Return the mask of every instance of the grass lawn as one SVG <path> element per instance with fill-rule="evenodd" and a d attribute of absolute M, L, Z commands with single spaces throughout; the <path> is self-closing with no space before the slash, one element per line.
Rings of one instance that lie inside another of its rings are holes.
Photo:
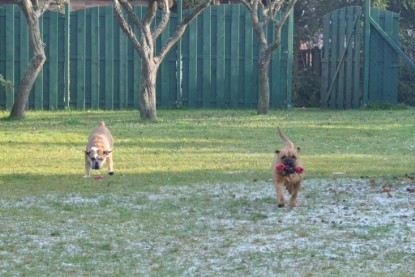
<path fill-rule="evenodd" d="M 159 110 L 157 122 L 141 122 L 137 111 L 86 111 L 28 112 L 24 121 L 0 120 L 0 276 L 7 276 L 148 276 L 210 276 L 214 275 L 237 276 L 273 276 L 413 276 L 415 272 L 415 194 L 406 190 L 415 187 L 410 177 L 415 177 L 415 108 L 398 110 L 335 111 L 331 110 L 277 110 L 266 116 L 258 116 L 254 110 Z M 275 132 L 277 125 L 300 147 L 306 173 L 306 180 L 298 199 L 299 207 L 278 209 L 269 166 L 275 149 L 282 146 Z M 84 179 L 84 152 L 88 134 L 103 119 L 115 137 L 114 162 L 115 176 L 106 176 L 106 169 L 91 174 L 102 174 L 105 180 Z M 381 191 L 383 186 L 391 188 L 391 197 Z M 7 112 L 0 112 L 0 118 L 9 116 Z"/>

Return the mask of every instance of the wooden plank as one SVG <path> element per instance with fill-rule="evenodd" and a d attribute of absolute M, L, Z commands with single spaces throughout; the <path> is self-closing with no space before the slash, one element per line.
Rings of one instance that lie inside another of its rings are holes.
<path fill-rule="evenodd" d="M 182 81 L 181 85 L 182 91 L 181 100 L 181 104 L 185 106 L 188 106 L 188 96 L 189 90 L 188 85 L 189 77 L 188 79 L 189 73 L 189 54 L 188 56 L 189 50 L 189 28 L 187 28 L 183 35 L 181 40 L 182 42 Z"/>
<path fill-rule="evenodd" d="M 331 23 L 331 14 L 327 14 L 323 16 L 323 42 L 322 65 L 322 73 L 321 82 L 320 99 L 320 103 L 321 107 L 327 108 L 328 104 L 325 100 L 327 96 L 330 82 L 329 78 L 329 74 L 330 62 L 329 63 L 330 55 L 330 48 L 331 46 L 330 41 L 331 31 L 330 33 Z"/>
<path fill-rule="evenodd" d="M 244 70 L 244 106 L 248 108 L 253 107 L 253 101 L 254 95 L 253 84 L 252 82 L 254 78 L 253 71 L 253 34 L 252 21 L 250 16 L 246 11 L 244 15 L 245 29 L 245 37 Z"/>
<path fill-rule="evenodd" d="M 352 70 L 354 45 L 351 43 L 346 51 L 344 59 L 344 76 L 345 80 L 344 85 L 344 103 L 343 107 L 347 109 L 351 109 L 351 103 L 352 99 L 351 95 L 352 77 L 353 77 Z M 345 34 L 348 39 L 350 36 L 351 41 L 354 41 L 355 27 L 356 25 L 354 19 L 354 11 L 353 7 L 347 7 L 345 16 Z"/>
<path fill-rule="evenodd" d="M 54 110 L 58 108 L 58 93 L 59 89 L 58 84 L 58 74 L 59 70 L 58 61 L 58 30 L 59 32 L 58 23 L 58 13 L 54 12 L 48 12 L 49 18 L 49 40 L 48 44 L 49 54 L 48 60 L 49 64 L 49 101 L 48 106 L 49 110 Z"/>
<path fill-rule="evenodd" d="M 64 29 L 65 27 L 64 48 L 65 46 L 64 53 L 64 94 L 65 108 L 69 110 L 70 104 L 70 51 L 70 18 L 71 20 L 70 11 L 70 4 L 65 4 L 65 24 Z"/>
<path fill-rule="evenodd" d="M 240 5 L 230 5 L 231 9 L 231 29 L 232 31 L 230 35 L 231 37 L 231 46 L 230 44 L 231 49 L 230 72 L 230 84 L 231 82 L 230 91 L 230 107 L 234 108 L 238 107 L 238 102 L 239 80 L 239 23 Z"/>
<path fill-rule="evenodd" d="M 86 10 L 79 10 L 76 17 L 77 23 L 77 28 L 75 33 L 76 35 L 76 41 L 75 45 L 76 49 L 76 85 L 75 85 L 77 97 L 76 98 L 76 105 L 77 109 L 81 110 L 85 109 L 85 103 L 86 99 L 85 92 L 85 69 L 86 33 L 85 27 L 86 21 Z"/>
<path fill-rule="evenodd" d="M 384 91 L 384 100 L 390 103 L 397 104 L 397 90 L 398 84 L 397 82 L 398 78 L 399 58 L 397 53 L 396 53 L 391 45 L 390 46 L 386 40 L 385 43 L 385 68 L 383 81 L 385 82 L 383 87 Z M 385 24 L 384 29 L 386 34 L 393 40 L 395 39 L 394 44 L 395 42 L 397 46 L 399 42 L 399 37 L 396 36 L 394 28 L 394 12 L 384 11 L 385 19 Z"/>
<path fill-rule="evenodd" d="M 114 101 L 113 98 L 113 85 L 114 63 L 113 57 L 114 53 L 114 41 L 113 36 L 114 32 L 113 28 L 114 26 L 114 22 L 113 12 L 111 7 L 104 7 L 105 23 L 105 57 L 104 55 L 105 63 L 104 67 L 105 69 L 104 93 L 105 97 L 105 109 L 112 110 Z"/>
<path fill-rule="evenodd" d="M 177 62 L 177 69 L 176 90 L 176 107 L 179 108 L 182 106 L 182 98 L 183 94 L 182 89 L 182 74 L 183 70 L 182 65 L 182 39 L 180 39 L 177 43 L 177 58 L 176 56 Z M 177 11 L 176 22 L 175 26 L 181 22 L 183 18 L 182 9 L 182 1 L 178 0 L 177 5 Z"/>
<path fill-rule="evenodd" d="M 197 55 L 197 28 L 198 18 L 196 18 L 188 25 L 189 33 L 189 54 L 188 65 L 189 71 L 188 80 L 188 106 L 192 108 L 196 107 L 196 102 L 197 80 L 197 70 L 198 66 Z"/>
<path fill-rule="evenodd" d="M 393 65 L 393 61 L 394 51 L 385 41 L 384 46 L 384 50 L 383 54 L 384 58 L 384 69 L 382 79 L 383 84 L 382 89 L 382 101 L 385 101 L 391 103 L 395 102 L 392 96 L 394 91 L 394 87 L 396 87 L 396 82 L 392 79 L 394 68 L 392 67 L 398 65 Z M 384 11 L 382 14 L 383 20 L 383 29 L 387 35 L 392 34 L 393 30 L 393 20 L 391 14 Z"/>
<path fill-rule="evenodd" d="M 207 7 L 202 14 L 202 22 L 203 26 L 202 33 L 203 31 L 202 42 L 202 70 L 203 74 L 202 79 L 202 107 L 206 108 L 210 107 L 211 99 L 211 87 L 212 83 L 211 76 L 211 37 L 212 39 L 211 32 L 211 19 L 210 21 L 211 13 L 211 9 Z"/>
<path fill-rule="evenodd" d="M 224 97 L 225 93 L 225 5 L 221 5 L 213 7 L 216 9 L 217 16 L 216 20 L 217 26 L 215 37 L 216 41 L 216 107 L 221 108 L 225 107 Z"/>
<path fill-rule="evenodd" d="M 337 88 L 335 104 L 335 108 L 344 108 L 344 95 L 345 73 L 345 67 L 344 60 L 339 59 L 337 65 L 339 68 L 337 76 L 337 84 L 338 84 Z M 345 27 L 346 8 L 342 8 L 339 13 L 338 22 L 338 53 L 340 58 L 341 53 L 345 53 L 347 45 L 346 44 L 347 39 Z M 332 92 L 332 96 L 333 94 L 335 92 Z"/>
<path fill-rule="evenodd" d="M 289 109 L 292 105 L 292 77 L 294 58 L 293 39 L 294 41 L 294 15 L 293 11 L 292 11 L 287 21 L 288 36 L 286 38 L 288 45 L 288 59 L 287 70 L 286 75 L 287 73 L 287 79 L 286 104 Z M 282 38 L 284 41 L 284 37 Z"/>
<path fill-rule="evenodd" d="M 91 78 L 90 82 L 91 86 L 91 109 L 99 109 L 100 89 L 100 51 L 101 51 L 99 42 L 100 40 L 100 34 L 99 29 L 100 31 L 99 15 L 100 7 L 95 7 L 97 8 L 89 9 L 91 13 L 90 16 L 90 23 L 91 28 L 90 41 L 90 46 L 92 50 L 91 53 L 91 70 L 90 74 Z"/>
<path fill-rule="evenodd" d="M 19 84 L 19 80 L 15 80 L 15 67 L 14 63 L 15 57 L 15 41 L 14 37 L 15 27 L 15 5 L 7 5 L 5 9 L 7 10 L 5 15 L 6 19 L 6 36 L 7 42 L 5 47 L 6 53 L 6 60 L 5 64 L 6 68 L 6 71 L 4 75 L 4 78 L 13 82 L 15 87 L 14 90 L 10 91 L 6 94 L 6 109 L 11 109 L 13 105 L 14 101 L 14 91 L 18 88 Z M 24 13 L 20 13 L 22 17 Z"/>
<path fill-rule="evenodd" d="M 338 58 L 339 53 L 338 49 L 339 49 L 338 33 L 339 17 L 339 10 L 337 10 L 331 14 L 332 16 L 332 20 L 331 29 L 332 27 L 331 44 L 330 48 L 331 50 L 330 69 L 329 76 L 330 84 L 334 83 L 334 86 L 330 92 L 330 88 L 327 95 L 331 95 L 330 96 L 328 100 L 328 104 L 330 108 L 335 108 L 336 99 L 337 81 L 336 71 L 338 63 L 337 56 Z"/>
<path fill-rule="evenodd" d="M 354 27 L 355 34 L 354 39 L 354 45 L 352 70 L 353 78 L 351 90 L 352 99 L 351 102 L 351 107 L 356 108 L 360 107 L 360 102 L 362 98 L 362 95 L 360 87 L 360 83 L 361 55 L 361 38 L 362 34 L 360 25 L 361 11 L 361 7 L 354 7 L 354 20 L 357 22 Z"/>
<path fill-rule="evenodd" d="M 119 109 L 125 109 L 129 106 L 127 105 L 128 93 L 127 87 L 128 65 L 128 38 L 122 30 L 117 26 L 117 28 L 119 31 L 119 70 L 118 68 L 119 74 Z"/>
<path fill-rule="evenodd" d="M 0 73 L 5 77 L 6 68 L 5 64 L 6 60 L 6 53 L 5 49 L 8 41 L 9 41 L 9 39 L 6 35 L 6 25 L 7 23 L 5 13 L 6 13 L 6 9 L 0 9 L 0 26 L 3 26 L 3 28 L 0 28 Z M 6 106 L 6 95 L 9 91 L 4 88 L 0 88 L 0 108 L 5 110 Z M 15 91 L 11 90 L 12 94 Z"/>
<path fill-rule="evenodd" d="M 379 101 L 379 95 L 377 91 L 382 88 L 378 88 L 378 82 L 379 78 L 378 74 L 380 70 L 381 65 L 383 68 L 383 60 L 380 60 L 379 51 L 381 51 L 379 43 L 380 43 L 380 37 L 371 25 L 370 38 L 370 43 L 369 58 L 370 62 L 369 69 L 370 67 L 369 76 L 369 85 L 368 98 L 368 102 Z M 375 21 L 379 21 L 379 10 L 371 8 L 371 16 Z"/>

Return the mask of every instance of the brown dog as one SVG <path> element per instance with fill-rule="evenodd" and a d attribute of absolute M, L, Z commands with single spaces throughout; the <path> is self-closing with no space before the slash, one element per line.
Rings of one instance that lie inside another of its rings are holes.
<path fill-rule="evenodd" d="M 273 172 L 272 175 L 274 184 L 276 189 L 276 193 L 278 198 L 278 207 L 284 207 L 285 201 L 283 187 L 286 187 L 291 196 L 290 202 L 290 206 L 296 206 L 297 202 L 297 197 L 304 175 L 304 169 L 301 163 L 298 153 L 300 149 L 299 148 L 295 149 L 293 142 L 284 135 L 278 127 L 277 129 L 280 137 L 285 144 L 285 148 L 277 150 L 272 162 L 272 168 Z"/>
<path fill-rule="evenodd" d="M 88 178 L 90 175 L 90 169 L 99 170 L 107 161 L 108 167 L 108 171 L 109 175 L 114 175 L 112 154 L 113 148 L 113 138 L 110 131 L 106 127 L 104 122 L 102 121 L 96 129 L 90 134 L 85 152 L 85 178 Z"/>

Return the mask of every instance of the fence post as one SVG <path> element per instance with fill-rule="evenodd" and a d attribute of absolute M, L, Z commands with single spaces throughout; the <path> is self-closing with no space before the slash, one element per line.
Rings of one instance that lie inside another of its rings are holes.
<path fill-rule="evenodd" d="M 64 107 L 65 109 L 69 109 L 70 105 L 70 4 L 69 2 L 65 4 L 65 22 L 64 49 Z"/>
<path fill-rule="evenodd" d="M 292 106 L 292 76 L 294 51 L 293 50 L 294 25 L 294 9 L 293 9 L 290 14 L 288 21 L 288 50 L 287 48 L 288 54 L 287 75 L 287 92 L 286 96 L 287 102 L 287 108 L 291 108 Z"/>
<path fill-rule="evenodd" d="M 177 72 L 177 87 L 176 106 L 177 108 L 181 107 L 182 103 L 182 85 L 181 87 L 182 81 L 182 39 L 178 39 L 180 40 L 177 43 Z M 178 0 L 177 3 L 177 21 L 179 25 L 182 20 L 182 0 Z"/>
<path fill-rule="evenodd" d="M 364 78 L 363 99 L 363 107 L 366 107 L 368 103 L 369 85 L 369 77 L 370 49 L 370 9 L 371 3 L 370 5 L 370 0 L 365 0 L 365 10 L 364 14 L 365 18 L 364 26 L 365 30 L 364 53 Z"/>
<path fill-rule="evenodd" d="M 14 63 L 15 59 L 15 41 L 14 37 L 15 31 L 15 5 L 6 5 L 6 11 L 5 15 L 6 19 L 6 36 L 7 40 L 5 48 L 6 54 L 6 70 L 4 78 L 13 82 L 15 88 L 6 93 L 6 109 L 11 110 L 14 102 L 14 96 L 15 92 L 18 88 L 19 85 L 15 84 L 20 82 L 15 80 L 15 67 Z M 20 16 L 24 16 L 22 12 Z"/>

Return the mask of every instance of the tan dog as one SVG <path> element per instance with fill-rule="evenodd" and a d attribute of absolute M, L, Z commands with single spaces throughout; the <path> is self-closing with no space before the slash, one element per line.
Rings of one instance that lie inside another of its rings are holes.
<path fill-rule="evenodd" d="M 90 169 L 98 170 L 101 169 L 105 162 L 107 161 L 108 167 L 108 171 L 109 175 L 114 175 L 112 154 L 113 148 L 113 138 L 110 131 L 106 127 L 104 122 L 102 121 L 96 129 L 90 134 L 85 152 L 85 178 L 88 178 L 90 175 Z"/>
<path fill-rule="evenodd" d="M 284 135 L 278 127 L 277 129 L 280 137 L 285 144 L 285 148 L 279 150 L 275 150 L 276 154 L 272 162 L 272 168 L 273 172 L 272 174 L 278 200 L 278 207 L 284 207 L 285 203 L 284 192 L 283 187 L 285 186 L 291 195 L 290 206 L 296 206 L 297 202 L 297 196 L 301 186 L 304 175 L 304 169 L 301 163 L 298 153 L 300 149 L 299 148 L 295 149 L 293 142 Z"/>

